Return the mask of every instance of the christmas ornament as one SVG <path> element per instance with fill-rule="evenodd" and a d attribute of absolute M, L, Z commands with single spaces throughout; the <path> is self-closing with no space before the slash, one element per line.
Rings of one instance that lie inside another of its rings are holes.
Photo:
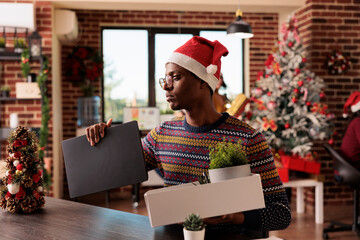
<path fill-rule="evenodd" d="M 287 123 L 283 126 L 287 129 L 290 128 L 290 124 L 288 123 Z"/>
<path fill-rule="evenodd" d="M 339 75 L 343 73 L 349 69 L 351 65 L 351 63 L 350 59 L 346 56 L 345 56 L 340 52 L 333 51 L 333 53 L 328 55 L 326 63 L 329 73 L 335 75 Z"/>
<path fill-rule="evenodd" d="M 273 110 L 275 109 L 277 105 L 275 101 L 271 101 L 267 103 L 267 108 L 272 111 Z"/>
<path fill-rule="evenodd" d="M 45 200 L 43 190 L 42 192 L 44 182 L 42 178 L 43 169 L 43 162 L 38 157 L 38 152 L 37 143 L 35 142 L 36 134 L 23 127 L 19 126 L 12 132 L 8 138 L 9 145 L 7 147 L 8 156 L 6 159 L 7 170 L 5 176 L 2 181 L 7 184 L 4 188 L 0 188 L 0 207 L 14 213 L 17 212 L 22 212 L 27 213 L 32 212 L 44 206 Z"/>

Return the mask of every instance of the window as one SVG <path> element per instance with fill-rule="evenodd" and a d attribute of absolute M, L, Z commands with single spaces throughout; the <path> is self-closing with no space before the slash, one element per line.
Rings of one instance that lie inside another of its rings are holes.
<path fill-rule="evenodd" d="M 222 59 L 222 71 L 227 88 L 225 89 L 220 89 L 221 94 L 226 93 L 228 98 L 232 100 L 240 93 L 244 93 L 243 82 L 243 43 L 241 39 L 230 38 L 226 36 L 226 31 L 220 30 L 182 29 L 180 34 L 179 29 L 151 28 L 110 28 L 104 27 L 102 30 L 102 50 L 104 58 L 103 102 L 103 119 L 106 120 L 111 117 L 115 123 L 123 121 L 123 108 L 131 106 L 135 107 L 152 106 L 158 106 L 163 113 L 169 110 L 168 104 L 165 99 L 165 93 L 158 84 L 158 79 L 164 76 L 165 70 L 165 64 L 168 58 L 174 50 L 195 35 L 202 36 L 210 40 L 218 40 L 227 47 L 229 51 L 229 55 Z"/>

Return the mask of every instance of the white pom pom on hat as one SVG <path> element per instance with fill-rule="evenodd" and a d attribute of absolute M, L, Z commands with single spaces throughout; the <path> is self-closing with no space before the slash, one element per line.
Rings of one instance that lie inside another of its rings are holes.
<path fill-rule="evenodd" d="M 356 112 L 360 110 L 360 91 L 356 91 L 352 93 L 347 100 L 344 105 L 343 110 L 344 111 L 343 116 L 344 118 L 348 117 L 348 108 L 349 106 L 352 112 Z"/>
<path fill-rule="evenodd" d="M 218 41 L 210 41 L 202 37 L 194 36 L 184 44 L 174 51 L 166 63 L 174 63 L 184 68 L 193 73 L 201 79 L 208 83 L 211 89 L 214 91 L 219 80 L 221 69 L 221 57 L 228 55 L 228 50 Z"/>

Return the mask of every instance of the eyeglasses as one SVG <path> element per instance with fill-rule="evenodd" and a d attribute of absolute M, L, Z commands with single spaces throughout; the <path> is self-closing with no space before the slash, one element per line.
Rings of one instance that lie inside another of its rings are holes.
<path fill-rule="evenodd" d="M 176 81 L 180 80 L 181 76 L 182 75 L 177 74 L 175 75 L 166 75 L 165 78 L 160 78 L 159 81 L 160 86 L 164 89 L 165 89 L 165 84 L 170 88 L 174 87 L 173 86 L 174 81 Z"/>

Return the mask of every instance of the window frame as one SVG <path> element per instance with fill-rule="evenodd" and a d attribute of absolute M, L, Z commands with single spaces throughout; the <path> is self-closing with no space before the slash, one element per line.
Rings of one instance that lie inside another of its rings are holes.
<path fill-rule="evenodd" d="M 108 29 L 115 30 L 148 30 L 148 87 L 148 107 L 156 107 L 156 97 L 155 86 L 156 82 L 155 75 L 155 35 L 160 33 L 161 34 L 191 34 L 194 36 L 200 36 L 200 31 L 226 31 L 226 29 L 220 28 L 207 28 L 171 27 L 152 27 L 130 26 L 101 26 L 101 34 L 100 43 L 101 53 L 103 57 L 103 32 Z M 243 93 L 247 92 L 246 91 L 245 86 L 245 62 L 245 42 L 242 38 L 242 53 L 243 51 L 242 60 L 242 79 Z M 101 107 L 102 109 L 101 114 L 101 118 L 103 122 L 105 113 L 104 108 L 105 105 L 104 100 L 104 75 L 101 79 Z M 122 123 L 120 122 L 113 122 L 116 123 Z"/>

